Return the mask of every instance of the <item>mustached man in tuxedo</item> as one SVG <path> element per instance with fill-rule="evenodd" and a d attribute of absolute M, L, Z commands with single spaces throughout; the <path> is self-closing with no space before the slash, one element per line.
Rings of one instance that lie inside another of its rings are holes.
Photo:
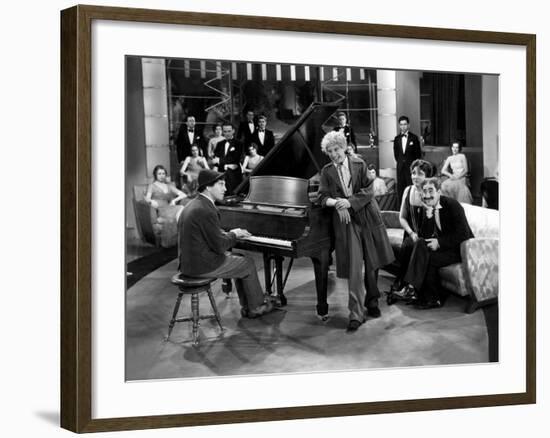
<path fill-rule="evenodd" d="M 273 131 L 267 129 L 267 117 L 264 115 L 260 115 L 258 118 L 258 128 L 252 136 L 252 141 L 247 146 L 247 148 L 253 143 L 257 145 L 258 149 L 257 148 L 258 154 L 265 157 L 270 150 L 274 147 L 275 141 Z"/>
<path fill-rule="evenodd" d="M 242 180 L 241 163 L 244 153 L 244 149 L 242 143 L 234 138 L 234 126 L 230 123 L 224 123 L 222 127 L 222 135 L 226 138 L 217 143 L 214 152 L 214 157 L 212 161 L 217 166 L 219 170 L 225 173 L 225 181 L 227 192 L 230 196 Z"/>
<path fill-rule="evenodd" d="M 251 109 L 246 112 L 246 116 L 245 120 L 240 123 L 238 128 L 236 137 L 239 141 L 243 143 L 244 147 L 248 147 L 253 140 L 253 137 L 257 130 L 255 115 Z"/>
<path fill-rule="evenodd" d="M 191 155 L 191 149 L 194 145 L 198 147 L 202 156 L 204 147 L 201 133 L 197 131 L 195 117 L 191 115 L 187 115 L 185 124 L 181 124 L 176 141 L 176 147 L 178 163 L 181 165 L 186 158 Z"/>
<path fill-rule="evenodd" d="M 423 211 L 419 219 L 419 227 L 418 237 L 414 243 L 404 281 L 413 286 L 416 293 L 417 307 L 424 309 L 440 307 L 442 303 L 440 289 L 439 268 L 461 262 L 460 246 L 463 241 L 474 237 L 465 215 L 464 210 L 459 202 L 451 198 L 441 195 L 441 184 L 439 178 L 426 178 L 422 184 L 422 193 Z"/>
<path fill-rule="evenodd" d="M 343 112 L 338 112 L 337 116 L 339 124 L 332 130 L 343 133 L 346 139 L 347 145 L 352 147 L 354 153 L 358 152 L 357 151 L 357 145 L 355 135 L 353 129 L 349 125 L 347 121 L 347 115 Z"/>
<path fill-rule="evenodd" d="M 405 116 L 401 116 L 399 119 L 400 134 L 395 137 L 393 147 L 396 164 L 398 199 L 402 199 L 403 193 L 406 187 L 412 184 L 410 169 L 412 162 L 421 158 L 422 154 L 419 137 L 409 131 L 409 119 Z"/>

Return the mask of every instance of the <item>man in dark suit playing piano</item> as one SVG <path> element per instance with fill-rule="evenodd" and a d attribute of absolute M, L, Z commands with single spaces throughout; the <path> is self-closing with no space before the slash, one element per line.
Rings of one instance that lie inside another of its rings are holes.
<path fill-rule="evenodd" d="M 184 276 L 203 278 L 234 278 L 241 307 L 241 313 L 244 317 L 255 318 L 263 315 L 273 310 L 273 305 L 270 299 L 264 295 L 257 274 L 257 270 L 253 259 L 248 256 L 233 254 L 226 252 L 234 246 L 239 238 L 250 236 L 248 231 L 238 228 L 226 232 L 221 228 L 220 217 L 214 202 L 223 200 L 226 189 L 224 175 L 213 170 L 205 169 L 198 174 L 199 195 L 186 206 L 178 221 L 180 260 L 180 271 Z"/>
<path fill-rule="evenodd" d="M 243 144 L 234 138 L 234 129 L 232 123 L 224 123 L 222 127 L 222 134 L 226 139 L 218 142 L 215 148 L 214 153 L 213 163 L 219 167 L 217 168 L 225 173 L 225 177 L 226 187 L 228 194 L 233 194 L 234 189 L 239 185 L 242 180 L 241 166 L 240 166 L 243 155 Z"/>
<path fill-rule="evenodd" d="M 270 150 L 274 147 L 275 143 L 274 135 L 272 131 L 266 128 L 267 124 L 267 117 L 264 115 L 260 115 L 258 119 L 258 128 L 252 136 L 252 143 L 255 143 L 258 147 L 258 154 L 265 157 Z"/>

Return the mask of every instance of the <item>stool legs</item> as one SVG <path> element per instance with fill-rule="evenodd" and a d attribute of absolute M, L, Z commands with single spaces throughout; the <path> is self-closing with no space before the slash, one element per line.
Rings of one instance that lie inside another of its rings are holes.
<path fill-rule="evenodd" d="M 196 288 L 184 288 L 180 287 L 180 289 L 169 325 L 168 333 L 164 340 L 164 341 L 168 341 L 176 322 L 192 321 L 192 326 L 193 342 L 196 347 L 199 343 L 199 328 L 201 319 L 213 319 L 215 318 L 222 332 L 225 331 L 221 323 L 221 318 L 212 293 L 211 287 L 209 285 Z M 210 314 L 201 316 L 199 313 L 199 294 L 206 291 L 211 305 L 215 315 Z M 177 317 L 183 296 L 184 295 L 191 295 L 191 316 L 180 318 Z"/>
<path fill-rule="evenodd" d="M 198 346 L 198 339 L 199 317 L 199 298 L 198 293 L 193 293 L 191 296 L 192 324 L 193 323 L 192 327 L 194 344 Z"/>
<path fill-rule="evenodd" d="M 167 335 L 164 341 L 168 341 L 170 337 L 172 331 L 176 322 L 176 318 L 178 313 L 181 302 L 183 296 L 183 292 L 180 292 L 178 295 L 175 306 L 173 312 L 172 318 L 169 324 L 168 334 Z"/>
<path fill-rule="evenodd" d="M 219 312 L 213 296 L 211 288 L 209 287 L 207 291 L 208 297 L 210 301 L 212 309 L 213 309 L 216 320 L 222 332 L 224 331 L 224 329 L 221 323 L 221 320 Z"/>

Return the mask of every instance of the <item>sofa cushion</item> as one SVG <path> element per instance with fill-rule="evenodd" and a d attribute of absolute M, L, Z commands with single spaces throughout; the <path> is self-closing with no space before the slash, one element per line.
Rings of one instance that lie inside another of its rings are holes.
<path fill-rule="evenodd" d="M 464 209 L 466 217 L 475 237 L 488 237 L 499 238 L 499 214 L 498 210 L 494 210 L 468 204 L 461 204 Z"/>
<path fill-rule="evenodd" d="M 469 294 L 463 270 L 463 266 L 460 262 L 440 268 L 439 271 L 441 285 L 450 291 L 462 296 L 468 296 Z"/>
<path fill-rule="evenodd" d="M 404 230 L 400 228 L 388 228 L 387 231 L 390 243 L 395 252 L 398 253 L 401 247 L 403 240 Z"/>

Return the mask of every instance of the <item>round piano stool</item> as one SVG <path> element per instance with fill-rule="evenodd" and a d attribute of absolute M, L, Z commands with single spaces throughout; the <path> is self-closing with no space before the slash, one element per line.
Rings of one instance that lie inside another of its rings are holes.
<path fill-rule="evenodd" d="M 216 319 L 222 333 L 225 331 L 221 323 L 221 319 L 211 289 L 211 283 L 217 279 L 211 278 L 196 278 L 186 277 L 178 273 L 172 277 L 171 282 L 178 287 L 179 291 L 171 319 L 169 324 L 168 333 L 164 340 L 169 341 L 169 339 L 175 324 L 181 322 L 192 321 L 193 342 L 195 346 L 199 344 L 198 328 L 200 324 L 200 320 L 207 319 Z M 215 314 L 199 315 L 199 293 L 206 292 L 213 310 Z M 184 295 L 191 295 L 191 316 L 180 318 L 177 317 L 181 302 Z"/>

